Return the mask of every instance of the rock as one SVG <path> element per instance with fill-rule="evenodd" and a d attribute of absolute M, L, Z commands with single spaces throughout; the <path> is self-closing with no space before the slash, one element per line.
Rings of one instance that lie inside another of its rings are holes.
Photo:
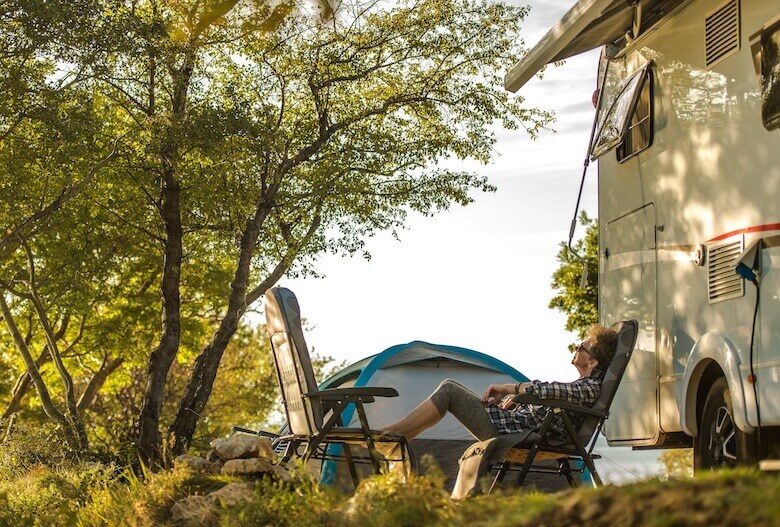
<path fill-rule="evenodd" d="M 213 448 L 207 452 L 207 453 L 205 457 L 208 461 L 214 462 L 220 460 Z"/>
<path fill-rule="evenodd" d="M 192 496 L 176 502 L 171 509 L 171 519 L 173 524 L 184 526 L 208 526 L 217 525 L 218 519 L 214 506 L 215 500 L 207 496 Z"/>
<path fill-rule="evenodd" d="M 230 507 L 242 501 L 250 500 L 253 495 L 253 485 L 246 483 L 231 483 L 205 496 L 193 496 L 177 501 L 171 509 L 171 519 L 173 524 L 185 527 L 216 526 L 219 520 L 217 512 L 218 507 Z"/>
<path fill-rule="evenodd" d="M 221 468 L 221 462 L 217 468 L 215 464 L 201 457 L 186 454 L 178 456 L 175 460 L 175 466 L 184 466 L 189 468 L 195 472 L 201 472 L 218 473 Z"/>
<path fill-rule="evenodd" d="M 284 467 L 277 465 L 272 465 L 272 473 L 280 480 L 287 483 L 292 481 L 293 477 L 288 470 Z"/>
<path fill-rule="evenodd" d="M 253 458 L 249 459 L 235 459 L 226 461 L 221 471 L 223 475 L 246 476 L 257 476 L 271 472 L 274 473 L 274 466 L 270 460 L 263 458 Z"/>
<path fill-rule="evenodd" d="M 219 503 L 221 506 L 226 507 L 232 506 L 241 501 L 246 501 L 251 499 L 253 495 L 254 489 L 253 485 L 248 483 L 231 483 L 218 490 L 209 494 L 208 498 L 213 500 L 214 503 Z"/>
<path fill-rule="evenodd" d="M 265 458 L 271 460 L 275 459 L 276 456 L 268 438 L 239 433 L 227 438 L 220 438 L 211 442 L 210 445 L 217 457 L 223 461 L 252 458 Z"/>

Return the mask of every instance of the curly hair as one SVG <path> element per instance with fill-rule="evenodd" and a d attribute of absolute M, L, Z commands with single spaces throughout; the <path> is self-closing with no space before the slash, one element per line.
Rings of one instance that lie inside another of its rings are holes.
<path fill-rule="evenodd" d="M 618 333 L 609 328 L 595 324 L 590 329 L 588 335 L 588 339 L 590 343 L 589 353 L 592 358 L 598 360 L 598 370 L 606 370 L 616 350 L 618 341 Z"/>

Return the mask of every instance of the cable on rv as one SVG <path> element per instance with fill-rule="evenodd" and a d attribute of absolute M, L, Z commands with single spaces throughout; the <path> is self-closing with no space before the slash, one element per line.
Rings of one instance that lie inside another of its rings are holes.
<path fill-rule="evenodd" d="M 754 369 L 754 342 L 757 316 L 760 303 L 760 280 L 753 281 L 756 288 L 756 298 L 753 316 L 750 343 L 749 356 L 750 376 L 749 381 L 752 386 L 756 408 L 757 425 L 756 429 L 757 435 L 757 447 L 759 458 L 763 456 L 764 452 L 764 444 L 761 432 L 761 419 L 760 406 L 758 397 L 757 382 Z"/>
<path fill-rule="evenodd" d="M 750 282 L 756 287 L 756 299 L 752 321 L 749 352 L 749 363 L 750 373 L 747 380 L 752 387 L 756 409 L 757 426 L 756 427 L 757 446 L 759 455 L 763 454 L 763 444 L 761 430 L 761 417 L 757 386 L 757 380 L 754 367 L 754 352 L 756 321 L 760 303 L 761 269 L 761 252 L 765 246 L 765 242 L 763 238 L 759 238 L 750 244 L 743 252 L 740 256 L 734 270 L 737 275 Z"/>

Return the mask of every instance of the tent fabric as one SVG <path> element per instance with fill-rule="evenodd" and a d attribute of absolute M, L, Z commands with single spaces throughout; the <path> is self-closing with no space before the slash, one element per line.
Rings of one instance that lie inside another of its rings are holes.
<path fill-rule="evenodd" d="M 383 386 L 398 389 L 399 397 L 378 399 L 366 406 L 366 413 L 372 428 L 380 429 L 403 418 L 428 396 L 443 380 L 452 378 L 480 394 L 488 384 L 522 382 L 529 380 L 525 375 L 498 359 L 469 349 L 416 341 L 389 348 L 381 353 L 361 360 L 332 375 L 320 385 L 320 389 L 356 386 Z M 412 441 L 412 448 L 425 471 L 425 458 L 431 458 L 445 477 L 445 486 L 451 491 L 457 476 L 459 458 L 476 439 L 453 417 L 449 415 Z M 349 486 L 351 481 L 344 464 L 327 461 L 322 468 L 321 482 Z M 552 491 L 567 488 L 557 478 L 544 475 L 533 475 L 538 477 L 530 482 L 542 490 Z M 343 413 L 345 426 L 354 426 L 358 419 L 349 408 Z M 338 453 L 339 446 L 331 445 L 331 453 Z M 371 474 L 367 466 L 365 475 Z"/>
<path fill-rule="evenodd" d="M 634 18 L 634 10 L 633 3 L 625 0 L 579 0 L 553 28 L 532 48 L 524 56 L 506 75 L 504 83 L 507 90 L 516 92 L 548 63 L 565 59 L 601 46 L 619 42 L 633 26 Z M 642 11 L 642 29 L 651 26 L 685 0 L 641 0 Z"/>

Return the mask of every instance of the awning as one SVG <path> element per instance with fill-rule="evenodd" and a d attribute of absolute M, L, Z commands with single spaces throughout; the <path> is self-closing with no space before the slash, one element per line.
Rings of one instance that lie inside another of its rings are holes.
<path fill-rule="evenodd" d="M 621 40 L 632 27 L 634 19 L 634 1 L 624 0 L 579 0 L 566 14 L 506 75 L 504 83 L 506 89 L 513 92 L 517 91 L 548 63 L 564 59 L 607 44 L 612 44 Z M 642 28 L 650 27 L 673 8 L 680 4 L 684 0 L 641 0 L 642 8 Z"/>

